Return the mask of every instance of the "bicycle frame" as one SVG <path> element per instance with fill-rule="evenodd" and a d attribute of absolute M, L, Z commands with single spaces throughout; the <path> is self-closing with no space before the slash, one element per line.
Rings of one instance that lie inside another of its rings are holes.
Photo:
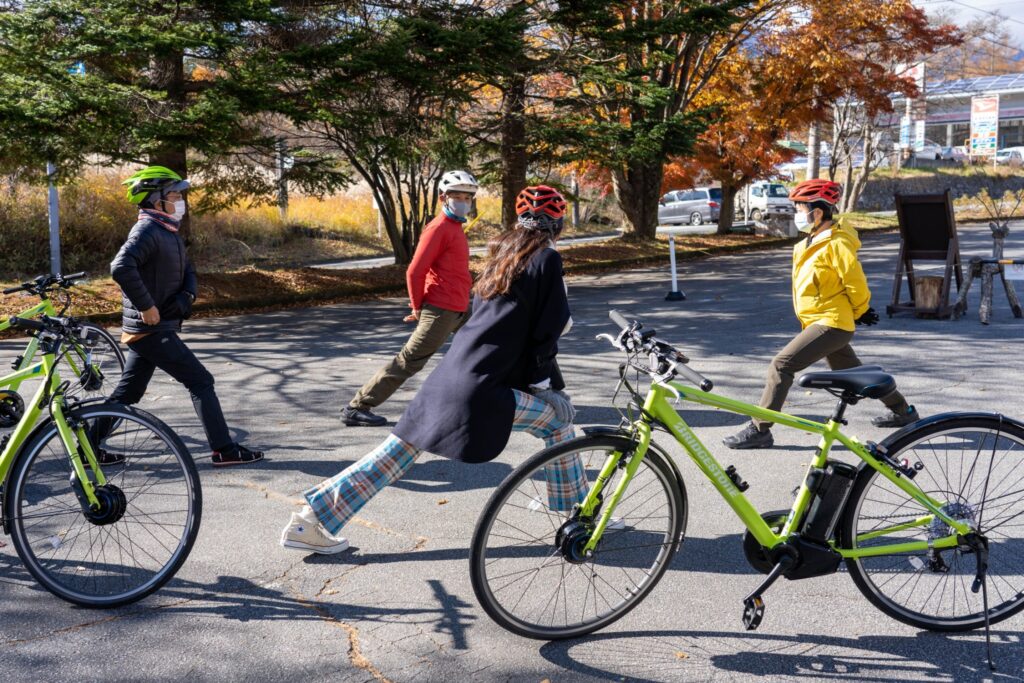
<path fill-rule="evenodd" d="M 34 362 L 39 349 L 39 340 L 35 337 L 31 337 L 12 373 L 0 377 L 0 390 L 8 389 L 16 392 L 24 381 L 35 378 L 46 373 L 41 362 Z M 38 304 L 18 314 L 18 318 L 33 318 L 39 315 L 56 316 L 57 311 L 49 297 Z M 76 374 L 80 374 L 81 370 L 76 366 L 73 356 L 69 355 L 64 358 Z M 9 329 L 10 325 L 6 319 L 0 322 L 0 331 Z"/>
<path fill-rule="evenodd" d="M 62 380 L 54 369 L 56 357 L 53 353 L 46 353 L 35 367 L 41 368 L 41 372 L 32 373 L 50 377 L 50 381 L 41 383 L 30 403 L 26 405 L 25 413 L 11 434 L 0 454 L 0 484 L 6 483 L 8 475 L 18 453 L 33 433 L 37 422 L 44 409 L 48 406 L 69 458 L 87 499 L 91 505 L 99 507 L 100 503 L 95 494 L 94 487 L 105 484 L 106 480 L 99 465 L 84 426 L 80 424 L 72 427 L 65 416 L 63 394 L 58 391 Z M 95 476 L 95 484 L 89 477 L 85 468 L 86 461 Z M 38 345 L 38 338 L 32 337 L 32 343 Z"/>
<path fill-rule="evenodd" d="M 794 533 L 810 506 L 813 496 L 805 477 L 784 525 L 778 534 L 774 533 L 745 495 L 735 485 L 725 471 L 669 402 L 670 398 L 689 401 L 820 435 L 818 450 L 808 468 L 824 468 L 832 445 L 839 442 L 922 506 L 922 515 L 912 521 L 875 530 L 856 536 L 856 542 L 883 537 L 890 533 L 931 524 L 937 517 L 955 532 L 933 540 L 885 544 L 861 548 L 842 549 L 830 541 L 834 550 L 845 559 L 919 552 L 956 547 L 960 536 L 970 533 L 971 529 L 965 522 L 952 518 L 942 510 L 942 503 L 933 499 L 907 478 L 898 476 L 891 467 L 877 458 L 855 438 L 848 437 L 840 431 L 840 423 L 831 419 L 825 424 L 766 409 L 670 381 L 663 383 L 652 383 L 643 405 L 643 415 L 633 423 L 637 445 L 625 467 L 626 472 L 602 508 L 593 533 L 584 550 L 594 552 L 615 508 L 651 444 L 653 423 L 663 425 L 687 452 L 698 468 L 719 492 L 754 537 L 763 547 L 770 548 L 784 542 Z M 602 501 L 601 491 L 614 472 L 624 454 L 614 452 L 606 461 L 594 485 L 580 506 L 580 515 L 592 517 Z"/>

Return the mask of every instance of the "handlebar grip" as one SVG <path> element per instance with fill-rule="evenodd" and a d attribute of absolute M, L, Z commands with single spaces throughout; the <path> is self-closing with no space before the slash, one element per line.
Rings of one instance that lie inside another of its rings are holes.
<path fill-rule="evenodd" d="M 84 278 L 86 275 L 85 271 L 75 273 L 61 276 L 61 279 L 66 282 L 68 282 Z"/>
<path fill-rule="evenodd" d="M 25 329 L 29 330 L 42 331 L 46 329 L 45 324 L 41 322 L 24 318 L 12 317 L 8 321 L 11 328 L 18 329 Z"/>
<path fill-rule="evenodd" d="M 24 285 L 20 285 L 15 287 L 4 289 L 2 293 L 5 295 L 15 293 L 24 290 Z"/>
<path fill-rule="evenodd" d="M 696 385 L 697 385 L 700 390 L 707 392 L 712 390 L 714 386 L 712 381 L 704 377 L 686 365 L 680 364 L 677 367 L 677 371 Z"/>
<path fill-rule="evenodd" d="M 612 309 L 614 310 L 609 311 L 609 316 L 612 321 L 619 326 L 623 330 L 630 328 L 630 324 L 623 315 L 616 310 Z"/>

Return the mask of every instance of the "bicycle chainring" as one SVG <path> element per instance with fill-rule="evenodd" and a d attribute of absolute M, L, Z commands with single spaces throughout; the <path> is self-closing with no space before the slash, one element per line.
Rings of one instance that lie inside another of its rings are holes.
<path fill-rule="evenodd" d="M 17 425 L 24 415 L 25 411 L 24 401 L 18 393 L 10 390 L 2 390 L 0 393 L 0 428 L 11 428 Z"/>
<path fill-rule="evenodd" d="M 768 574 L 775 564 L 764 547 L 760 544 L 748 529 L 743 536 L 743 550 L 749 564 L 757 571 L 764 574 Z M 779 510 L 765 513 L 760 516 L 774 533 L 778 533 L 784 525 L 789 514 L 789 510 Z"/>

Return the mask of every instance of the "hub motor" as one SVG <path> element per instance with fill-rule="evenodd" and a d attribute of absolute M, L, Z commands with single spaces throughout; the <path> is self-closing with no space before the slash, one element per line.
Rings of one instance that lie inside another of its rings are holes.
<path fill-rule="evenodd" d="M 563 524 L 556 534 L 555 545 L 568 562 L 575 564 L 581 564 L 590 559 L 583 550 L 589 540 L 593 529 L 579 520 L 571 520 Z"/>
<path fill-rule="evenodd" d="M 99 526 L 114 524 L 122 518 L 127 508 L 127 498 L 121 489 L 115 485 L 108 483 L 94 488 L 94 492 L 98 502 L 98 507 L 92 507 L 87 499 L 76 474 L 72 472 L 70 482 L 73 491 L 78 499 L 84 515 L 92 524 Z"/>

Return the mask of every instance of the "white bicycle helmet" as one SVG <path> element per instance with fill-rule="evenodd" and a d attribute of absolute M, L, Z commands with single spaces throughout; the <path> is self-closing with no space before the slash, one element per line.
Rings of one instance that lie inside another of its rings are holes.
<path fill-rule="evenodd" d="M 439 184 L 439 192 L 446 194 L 451 191 L 466 192 L 475 194 L 479 188 L 479 184 L 473 175 L 466 171 L 460 170 L 446 172 L 442 177 Z"/>

